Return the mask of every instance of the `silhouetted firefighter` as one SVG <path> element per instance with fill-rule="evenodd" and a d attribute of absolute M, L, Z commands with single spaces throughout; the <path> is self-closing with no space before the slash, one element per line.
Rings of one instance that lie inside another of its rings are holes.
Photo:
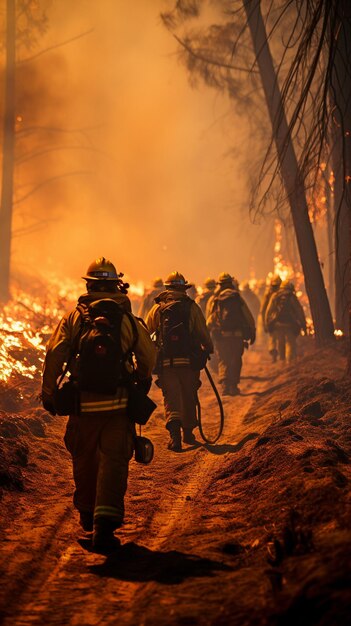
<path fill-rule="evenodd" d="M 93 546 L 98 551 L 108 551 L 119 545 L 113 531 L 122 525 L 124 516 L 124 497 L 127 487 L 128 465 L 133 453 L 135 434 L 135 427 L 130 415 L 131 384 L 136 379 L 138 388 L 144 390 L 146 396 L 151 384 L 151 373 L 155 363 L 155 349 L 146 329 L 131 313 L 131 307 L 127 292 L 128 285 L 124 283 L 111 262 L 102 257 L 91 263 L 84 278 L 87 283 L 87 292 L 79 298 L 77 307 L 62 318 L 48 343 L 43 374 L 42 399 L 44 408 L 52 414 L 69 414 L 64 442 L 72 457 L 75 485 L 74 504 L 80 514 L 80 523 L 84 530 L 93 532 Z M 64 372 L 64 363 L 71 374 L 70 380 L 57 393 L 57 382 Z"/>
<path fill-rule="evenodd" d="M 157 373 L 159 377 L 158 384 L 162 390 L 167 421 L 166 427 L 170 434 L 169 449 L 176 452 L 181 451 L 181 429 L 183 432 L 183 442 L 190 444 L 196 443 L 193 431 L 197 423 L 196 413 L 197 397 L 197 391 L 200 386 L 200 370 L 205 366 L 209 353 L 213 353 L 213 346 L 204 317 L 199 306 L 186 293 L 187 289 L 191 286 L 179 272 L 172 272 L 165 282 L 166 289 L 156 298 L 156 302 L 148 314 L 146 320 L 150 333 L 155 333 L 158 352 Z"/>
<path fill-rule="evenodd" d="M 238 386 L 240 379 L 242 364 L 242 357 L 244 350 L 245 342 L 249 340 L 252 345 L 256 339 L 255 321 L 247 305 L 241 296 L 237 287 L 237 283 L 230 274 L 224 272 L 219 275 L 215 292 L 208 302 L 207 309 L 207 324 L 213 338 L 218 359 L 218 379 L 222 386 L 222 395 L 238 395 L 240 391 Z"/>
<path fill-rule="evenodd" d="M 277 361 L 278 354 L 277 339 L 277 335 L 273 330 L 269 330 L 266 321 L 266 313 L 271 299 L 274 294 L 278 291 L 282 281 L 279 275 L 277 275 L 272 277 L 270 284 L 265 291 L 264 295 L 262 299 L 261 307 L 260 312 L 263 326 L 265 333 L 269 333 L 268 349 L 274 363 Z"/>
<path fill-rule="evenodd" d="M 270 299 L 265 316 L 265 323 L 274 341 L 276 348 L 275 356 L 279 356 L 280 360 L 290 362 L 296 358 L 296 340 L 302 330 L 306 335 L 306 321 L 303 309 L 295 293 L 295 289 L 293 283 L 288 280 L 284 280 L 281 284 L 278 290 L 273 293 Z"/>
<path fill-rule="evenodd" d="M 210 298 L 214 293 L 216 286 L 216 280 L 208 276 L 204 282 L 203 286 L 203 290 L 201 294 L 197 296 L 195 301 L 200 307 L 202 311 L 204 316 L 206 317 L 206 309 L 208 302 Z"/>

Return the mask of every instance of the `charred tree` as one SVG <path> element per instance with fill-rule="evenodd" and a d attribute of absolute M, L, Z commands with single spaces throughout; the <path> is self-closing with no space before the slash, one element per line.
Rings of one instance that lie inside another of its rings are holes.
<path fill-rule="evenodd" d="M 11 236 L 13 201 L 14 160 L 15 138 L 15 85 L 16 63 L 16 14 L 15 0 L 7 0 L 6 5 L 6 55 L 5 78 L 3 134 L 3 148 L 1 194 L 0 211 L 0 301 L 7 301 L 9 297 L 10 263 L 11 253 Z"/>
<path fill-rule="evenodd" d="M 331 78 L 331 99 L 333 104 L 332 133 L 334 138 L 333 145 L 333 165 L 335 180 L 334 186 L 335 192 L 335 241 L 336 253 L 335 274 L 336 296 L 336 324 L 345 334 L 350 335 L 350 298 L 351 290 L 350 286 L 351 274 L 350 262 L 351 244 L 351 202 L 350 191 L 351 169 L 351 32 L 351 8 L 348 0 L 340 0 L 339 18 L 340 26 L 337 34 Z"/>
<path fill-rule="evenodd" d="M 329 300 L 335 317 L 335 261 L 334 263 L 335 256 L 334 249 L 335 251 L 334 240 L 334 197 L 331 186 L 332 184 L 330 180 L 331 173 L 328 167 L 325 173 L 326 206 L 326 215 L 327 237 L 328 261 L 328 290 Z"/>
<path fill-rule="evenodd" d="M 317 252 L 312 226 L 309 218 L 303 177 L 300 171 L 284 109 L 280 91 L 260 7 L 260 2 L 256 0 L 243 0 L 256 58 L 271 122 L 281 176 L 283 180 L 291 211 L 297 242 L 305 279 L 305 285 L 309 300 L 317 341 L 321 344 L 334 339 L 334 330 L 332 317 Z"/>

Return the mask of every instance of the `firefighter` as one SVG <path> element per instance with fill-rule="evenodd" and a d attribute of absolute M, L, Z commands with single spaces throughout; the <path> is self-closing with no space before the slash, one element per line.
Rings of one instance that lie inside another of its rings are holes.
<path fill-rule="evenodd" d="M 80 515 L 80 523 L 84 530 L 93 533 L 93 546 L 98 551 L 110 550 L 120 544 L 113 531 L 122 525 L 124 514 L 124 498 L 127 486 L 128 466 L 133 453 L 135 430 L 134 424 L 127 415 L 128 392 L 128 377 L 132 371 L 125 357 L 132 352 L 135 360 L 137 376 L 147 391 L 151 383 L 151 375 L 156 359 L 154 346 L 147 331 L 131 313 L 131 305 L 127 294 L 127 284 L 122 282 L 113 264 L 102 257 L 90 263 L 85 277 L 87 292 L 78 299 L 78 307 L 65 314 L 48 342 L 43 372 L 42 397 L 44 408 L 55 416 L 55 394 L 57 381 L 62 374 L 64 363 L 71 363 L 69 369 L 73 378 L 78 380 L 83 364 L 79 362 L 84 353 L 82 346 L 84 324 L 81 312 L 88 310 L 88 306 L 107 298 L 119 305 L 120 316 L 119 345 L 125 364 L 120 386 L 116 381 L 117 392 L 112 395 L 86 391 L 80 393 L 80 408 L 69 416 L 64 439 L 66 447 L 72 457 L 75 487 L 74 504 Z M 92 359 L 88 360 L 84 367 L 92 366 Z M 92 376 L 99 380 L 98 373 L 93 371 Z M 78 350 L 82 353 L 76 358 Z"/>
<path fill-rule="evenodd" d="M 154 299 L 160 294 L 163 288 L 163 282 L 162 278 L 158 277 L 153 280 L 151 289 L 147 290 L 144 294 L 143 298 L 138 311 L 138 316 L 144 319 L 148 311 L 150 310 L 154 303 Z"/>
<path fill-rule="evenodd" d="M 258 279 L 254 287 L 253 291 L 258 298 L 260 307 L 259 312 L 257 319 L 256 326 L 256 342 L 260 345 L 264 343 L 264 335 L 265 333 L 263 325 L 263 321 L 261 311 L 261 305 L 266 289 L 266 279 Z"/>
<path fill-rule="evenodd" d="M 209 353 L 213 353 L 213 346 L 210 335 L 207 329 L 205 319 L 200 308 L 186 293 L 190 285 L 179 272 L 172 272 L 165 282 L 166 289 L 158 297 L 155 304 L 147 315 L 146 323 L 150 333 L 154 334 L 158 348 L 158 356 L 157 369 L 158 379 L 157 384 L 161 387 L 163 395 L 166 420 L 166 428 L 169 432 L 170 438 L 168 448 L 176 453 L 182 450 L 182 441 L 187 444 L 194 444 L 196 440 L 193 431 L 197 424 L 196 408 L 197 402 L 197 392 L 200 385 L 200 369 L 205 365 Z"/>
<path fill-rule="evenodd" d="M 247 305 L 241 296 L 237 287 L 237 281 L 227 273 L 221 273 L 218 278 L 215 294 L 210 298 L 207 308 L 207 325 L 214 340 L 215 348 L 218 359 L 219 382 L 222 386 L 222 394 L 235 396 L 240 393 L 239 385 L 242 365 L 242 357 L 244 350 L 245 342 L 249 340 L 252 345 L 255 340 L 255 324 L 254 319 Z"/>
<path fill-rule="evenodd" d="M 197 301 L 196 300 L 198 293 L 195 284 L 191 282 L 189 282 L 189 286 L 187 290 L 187 296 L 193 300 Z"/>
<path fill-rule="evenodd" d="M 260 301 L 258 297 L 250 287 L 249 281 L 244 281 L 241 286 L 241 296 L 245 301 L 254 318 L 256 326 L 257 325 L 257 321 L 260 310 Z"/>
<path fill-rule="evenodd" d="M 282 281 L 279 275 L 276 275 L 272 277 L 270 284 L 267 288 L 263 297 L 261 305 L 260 313 L 262 320 L 264 331 L 265 333 L 269 333 L 268 348 L 269 354 L 271 355 L 273 364 L 277 361 L 278 353 L 278 348 L 277 333 L 273 329 L 269 330 L 267 325 L 266 318 L 266 312 L 271 299 L 274 293 L 276 293 L 279 289 Z"/>
<path fill-rule="evenodd" d="M 272 295 L 267 308 L 265 319 L 269 332 L 275 335 L 280 360 L 290 363 L 296 358 L 296 339 L 302 331 L 306 334 L 306 321 L 303 309 L 296 295 L 293 283 L 288 280 L 284 280 L 281 284 L 280 288 Z"/>
<path fill-rule="evenodd" d="M 209 299 L 214 293 L 216 287 L 216 283 L 215 279 L 208 277 L 205 281 L 203 286 L 203 290 L 201 294 L 197 296 L 195 301 L 200 307 L 204 316 L 206 316 L 206 307 Z"/>

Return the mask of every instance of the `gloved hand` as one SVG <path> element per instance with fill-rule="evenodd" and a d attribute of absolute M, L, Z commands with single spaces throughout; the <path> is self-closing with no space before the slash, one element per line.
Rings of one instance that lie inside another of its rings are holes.
<path fill-rule="evenodd" d="M 56 415 L 56 412 L 54 406 L 54 401 L 52 396 L 44 392 L 41 393 L 41 398 L 44 409 L 54 416 Z"/>
<path fill-rule="evenodd" d="M 255 343 L 256 337 L 256 331 L 253 331 L 252 336 L 251 334 L 250 345 L 253 345 Z"/>
<path fill-rule="evenodd" d="M 143 390 L 146 395 L 147 395 L 150 390 L 152 383 L 152 377 L 148 377 L 150 378 L 143 379 L 139 379 L 137 380 L 137 384 L 138 388 Z"/>

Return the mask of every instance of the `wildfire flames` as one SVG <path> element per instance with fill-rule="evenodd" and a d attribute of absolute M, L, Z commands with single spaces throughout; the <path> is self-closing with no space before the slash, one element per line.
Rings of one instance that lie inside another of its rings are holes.
<path fill-rule="evenodd" d="M 40 382 L 42 366 L 44 359 L 46 343 L 59 320 L 66 311 L 74 307 L 79 296 L 84 290 L 84 286 L 81 281 L 63 280 L 55 276 L 50 275 L 41 283 L 33 282 L 33 293 L 30 294 L 18 285 L 12 288 L 12 300 L 0 310 L 0 382 L 15 385 L 24 380 Z M 145 289 L 141 282 L 130 286 L 129 293 L 132 299 L 140 297 Z"/>
<path fill-rule="evenodd" d="M 55 276 L 50 275 L 42 282 L 33 284 L 33 293 L 28 293 L 23 287 L 15 286 L 12 290 L 12 300 L 0 310 L 0 383 L 7 384 L 17 387 L 31 381 L 39 385 L 47 341 L 59 320 L 66 311 L 74 307 L 79 296 L 83 291 L 81 281 L 63 280 Z M 301 300 L 304 307 L 308 313 L 308 303 L 305 295 L 301 288 L 303 277 L 302 273 L 294 273 L 293 269 L 283 258 L 281 252 L 281 224 L 276 222 L 276 238 L 274 260 L 274 274 L 279 274 L 281 278 L 294 280 L 297 295 Z M 144 285 L 140 283 L 130 285 L 129 295 L 136 308 L 144 291 Z M 308 332 L 313 335 L 314 331 L 311 318 L 307 315 Z M 334 334 L 339 338 L 343 333 L 337 329 Z"/>

